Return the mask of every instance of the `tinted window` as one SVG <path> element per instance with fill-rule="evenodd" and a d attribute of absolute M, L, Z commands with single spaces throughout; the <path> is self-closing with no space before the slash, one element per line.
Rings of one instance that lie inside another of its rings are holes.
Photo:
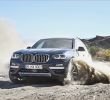
<path fill-rule="evenodd" d="M 72 39 L 45 39 L 41 40 L 36 43 L 35 42 L 35 46 L 34 44 L 32 48 L 62 48 L 71 49 L 72 47 Z"/>

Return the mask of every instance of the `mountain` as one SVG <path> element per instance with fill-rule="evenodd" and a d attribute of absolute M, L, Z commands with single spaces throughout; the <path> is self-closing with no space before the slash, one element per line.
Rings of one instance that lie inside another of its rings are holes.
<path fill-rule="evenodd" d="M 96 37 L 89 39 L 81 39 L 86 45 L 91 46 L 95 46 L 106 49 L 110 49 L 110 36 L 99 36 L 97 35 Z"/>

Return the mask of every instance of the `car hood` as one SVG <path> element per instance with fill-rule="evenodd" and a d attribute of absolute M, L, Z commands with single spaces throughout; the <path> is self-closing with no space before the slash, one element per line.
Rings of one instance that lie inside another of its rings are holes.
<path fill-rule="evenodd" d="M 48 54 L 52 53 L 50 54 L 56 53 L 54 54 L 61 53 L 65 53 L 67 51 L 73 51 L 73 49 L 59 49 L 53 48 L 55 49 L 51 48 L 53 49 L 49 49 L 45 48 L 47 49 L 25 49 L 17 51 L 14 53 L 25 54 L 31 54 L 32 53 L 33 54 L 42 53 L 46 54 L 44 53 Z"/>

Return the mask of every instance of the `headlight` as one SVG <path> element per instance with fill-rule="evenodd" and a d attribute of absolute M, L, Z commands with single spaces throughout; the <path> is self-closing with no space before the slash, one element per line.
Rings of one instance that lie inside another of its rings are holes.
<path fill-rule="evenodd" d="M 54 57 L 52 58 L 57 59 L 66 59 L 66 56 L 63 54 L 57 54 L 52 56 Z"/>
<path fill-rule="evenodd" d="M 12 57 L 13 59 L 17 59 L 20 58 L 20 54 L 13 54 Z"/>

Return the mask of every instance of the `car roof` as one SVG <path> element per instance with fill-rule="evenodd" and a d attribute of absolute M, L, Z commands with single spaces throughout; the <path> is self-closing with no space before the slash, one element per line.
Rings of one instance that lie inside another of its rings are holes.
<path fill-rule="evenodd" d="M 46 39 L 69 39 L 73 40 L 75 38 L 43 38 Z"/>

